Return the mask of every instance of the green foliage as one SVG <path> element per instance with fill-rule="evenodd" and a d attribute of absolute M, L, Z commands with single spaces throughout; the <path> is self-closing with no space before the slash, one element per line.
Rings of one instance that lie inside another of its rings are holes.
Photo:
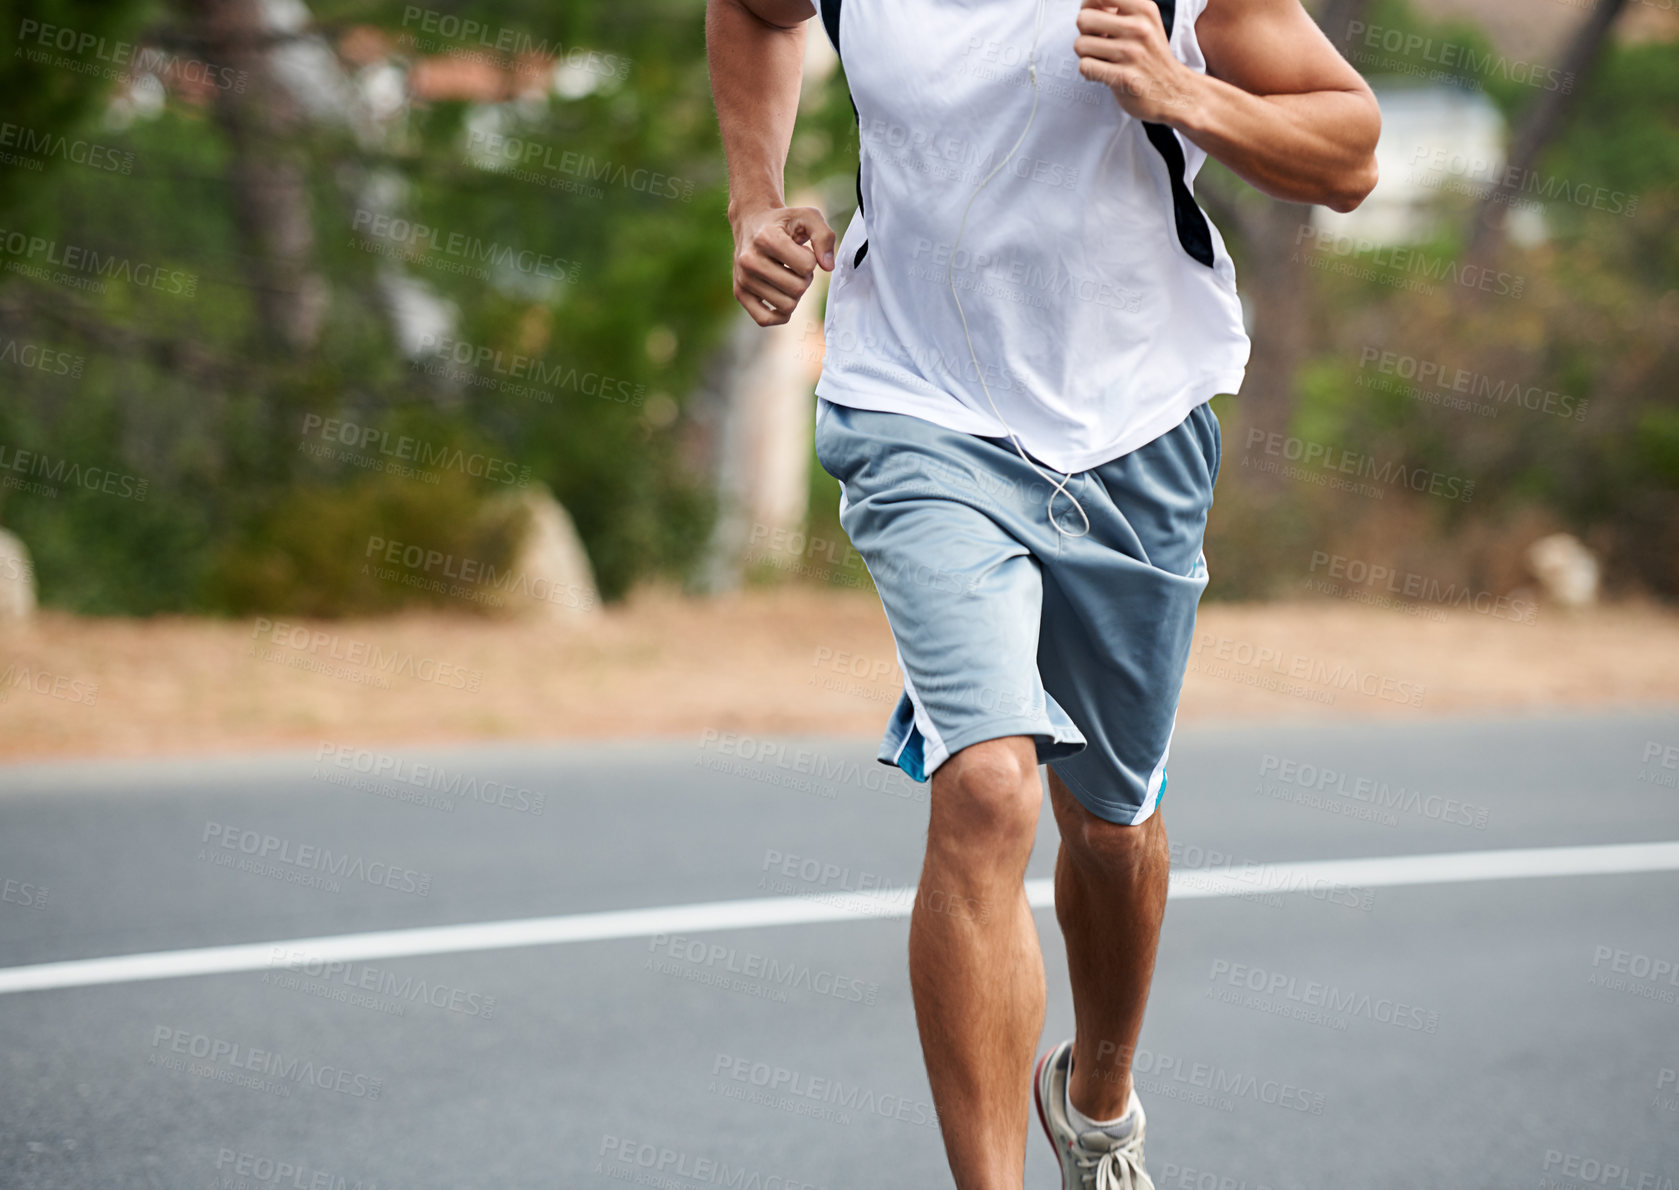
<path fill-rule="evenodd" d="M 374 136 L 328 120 L 265 133 L 259 113 L 243 112 L 252 157 L 299 160 L 313 239 L 307 262 L 326 285 L 329 306 L 320 337 L 305 353 L 275 348 L 257 298 L 264 284 L 234 180 L 241 163 L 217 104 L 174 85 L 160 113 L 133 108 L 110 44 L 154 46 L 188 59 L 203 55 L 202 30 L 186 4 L 58 2 L 20 5 L 21 16 L 72 30 L 90 49 L 33 62 L 19 45 L 1 46 L 0 83 L 9 119 L 110 151 L 124 168 L 99 170 L 46 150 L 42 170 L 0 169 L 0 228 L 193 278 L 196 293 L 181 297 L 114 280 L 97 293 L 11 271 L 0 274 L 0 336 L 81 359 L 77 376 L 8 367 L 0 378 L 0 441 L 84 467 L 110 467 L 147 481 L 144 502 L 73 490 L 0 489 L 0 518 L 33 548 L 46 602 L 85 611 L 312 609 L 323 613 L 393 606 L 416 592 L 365 586 L 343 547 L 400 528 L 442 549 L 490 492 L 474 485 L 419 486 L 405 501 L 402 477 L 369 478 L 351 462 L 324 464 L 303 452 L 307 416 L 385 427 L 420 418 L 435 441 L 472 441 L 550 487 L 572 514 L 608 598 L 647 576 L 686 574 L 706 543 L 713 511 L 708 479 L 685 460 L 683 407 L 737 311 L 730 293 L 725 171 L 709 99 L 701 6 L 678 0 L 557 5 L 526 0 L 416 5 L 316 0 L 313 29 L 339 50 L 372 26 L 396 48 L 402 69 L 512 62 L 528 51 L 556 56 L 567 72 L 560 90 L 495 104 L 417 100 Z M 393 334 L 388 279 L 393 263 L 456 312 L 451 341 L 412 357 Z M 558 264 L 475 269 L 445 246 L 450 239 Z M 802 132 L 790 185 L 831 172 L 819 115 L 814 139 Z M 389 213 L 436 230 L 431 239 L 369 233 L 373 215 Z M 484 168 L 485 145 L 514 148 L 517 169 Z"/>
<path fill-rule="evenodd" d="M 0 519 L 32 548 L 46 602 L 87 612 L 372 612 L 440 598 L 424 584 L 362 573 L 368 541 L 379 537 L 493 562 L 512 532 L 493 512 L 508 486 L 442 466 L 414 475 L 369 469 L 380 449 L 321 454 L 326 418 L 499 460 L 553 491 L 572 514 L 608 598 L 647 578 L 691 573 L 715 513 L 707 478 L 693 465 L 687 404 L 738 314 L 730 294 L 725 169 L 712 115 L 703 49 L 703 6 L 687 0 L 401 4 L 313 0 L 315 26 L 354 76 L 349 46 L 371 26 L 397 47 L 403 70 L 546 51 L 567 64 L 560 91 L 500 103 L 414 102 L 373 133 L 328 120 L 256 136 L 256 160 L 296 160 L 327 306 L 320 336 L 306 351 L 278 347 L 265 321 L 250 229 L 234 183 L 241 161 L 224 111 L 180 86 L 157 113 L 121 98 L 125 83 L 102 52 L 29 54 L 18 38 L 25 20 L 192 57 L 200 34 L 186 5 L 155 0 L 25 0 L 0 33 L 0 95 L 8 122 L 115 154 L 123 169 L 98 168 L 51 148 L 0 168 L 0 229 L 194 281 L 190 296 L 117 279 L 95 289 L 29 274 L 30 255 L 0 251 L 0 448 L 6 476 L 29 480 L 17 452 L 45 461 L 47 480 L 0 487 Z M 1543 199 L 1552 242 L 1498 262 L 1530 283 L 1523 301 L 1475 305 L 1313 271 L 1314 344 L 1297 382 L 1293 433 L 1478 482 L 1470 504 L 1393 494 L 1361 505 L 1302 484 L 1255 496 L 1231 441 L 1210 537 L 1214 595 L 1251 597 L 1287 590 L 1314 549 L 1426 551 L 1435 569 L 1504 582 L 1511 524 L 1574 528 L 1607 554 L 1616 580 L 1657 592 L 1679 592 L 1679 236 L 1679 47 L 1655 44 L 1615 48 L 1589 78 L 1570 126 L 1540 163 L 1569 193 Z M 1492 418 L 1428 402 L 1401 386 L 1373 387 L 1359 353 L 1379 343 L 1584 404 L 1582 420 L 1502 405 Z M 837 230 L 850 215 L 858 138 L 842 76 L 807 95 L 790 156 L 789 194 L 816 187 Z M 1424 20 L 1407 0 L 1374 0 L 1365 21 L 1450 45 L 1478 85 L 1513 119 L 1536 97 L 1470 24 Z M 453 311 L 452 340 L 413 354 L 392 329 L 392 266 Z M 462 269 L 449 239 L 560 261 L 558 269 Z M 812 464 L 810 535 L 840 543 L 836 484 Z M 1437 68 L 1425 52 L 1379 53 L 1360 67 L 1419 76 Z M 1423 258 L 1450 263 L 1470 212 L 1457 208 Z M 436 231 L 430 239 L 371 234 L 370 219 L 388 212 Z M 1613 213 L 1569 198 L 1580 184 L 1637 201 Z M 68 360 L 74 367 L 24 365 L 6 357 L 7 344 Z M 1241 402 L 1222 401 L 1227 429 L 1239 425 Z"/>
<path fill-rule="evenodd" d="M 66 70 L 51 61 L 61 56 L 54 46 L 53 30 L 66 29 L 108 45 L 131 39 L 158 7 L 154 0 L 16 0 L 6 6 L 4 35 L 13 42 L 0 73 L 0 110 L 6 122 L 35 132 L 62 131 L 87 126 L 107 89 L 107 80 L 95 74 Z M 41 176 L 25 169 L 0 168 L 0 214 L 9 214 L 20 195 L 35 187 Z M 57 173 L 67 168 L 63 158 L 47 157 L 42 163 L 44 173 Z M 97 69 L 101 62 L 96 56 L 88 64 Z"/>
<path fill-rule="evenodd" d="M 445 472 L 434 485 L 376 472 L 341 485 L 292 487 L 251 529 L 247 538 L 231 544 L 216 566 L 212 602 L 233 610 L 297 615 L 326 616 L 385 613 L 415 603 L 459 610 L 489 609 L 473 579 L 479 572 L 507 572 L 520 526 L 514 517 L 487 515 L 481 492 L 465 476 Z"/>

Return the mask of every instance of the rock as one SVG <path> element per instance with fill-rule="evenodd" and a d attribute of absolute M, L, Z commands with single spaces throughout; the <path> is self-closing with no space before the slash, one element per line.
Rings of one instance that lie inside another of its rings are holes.
<path fill-rule="evenodd" d="M 1558 532 L 1535 541 L 1527 551 L 1528 562 L 1545 593 L 1551 601 L 1564 607 L 1579 608 L 1591 606 L 1597 601 L 1601 567 L 1594 555 L 1573 535 Z"/>
<path fill-rule="evenodd" d="M 486 511 L 497 518 L 519 512 L 524 513 L 524 531 L 513 555 L 504 594 L 503 611 L 518 618 L 565 619 L 596 613 L 600 602 L 589 560 L 569 514 L 544 485 L 534 485 L 496 500 Z"/>
<path fill-rule="evenodd" d="M 8 531 L 0 528 L 0 623 L 13 623 L 26 622 L 32 619 L 37 605 L 35 579 L 31 558 L 21 539 Z"/>

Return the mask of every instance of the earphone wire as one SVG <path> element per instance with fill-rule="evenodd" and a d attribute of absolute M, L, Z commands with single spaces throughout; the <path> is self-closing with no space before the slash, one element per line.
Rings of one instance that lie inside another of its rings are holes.
<path fill-rule="evenodd" d="M 1028 61 L 1028 70 L 1032 86 L 1032 106 L 1025 126 L 1008 152 L 979 183 L 965 206 L 947 266 L 947 281 L 957 310 L 976 375 L 993 413 L 1006 432 L 1010 441 L 1023 461 L 1042 478 L 1055 483 L 1046 503 L 1046 514 L 1053 528 L 1062 536 L 1075 538 L 1087 535 L 1091 528 L 1090 518 L 1078 500 L 1067 488 L 1073 474 L 1067 473 L 1058 480 L 1028 456 L 1018 436 L 1000 412 L 985 380 L 954 279 L 955 263 L 971 208 L 982 190 L 1009 162 L 1024 142 L 1034 122 L 1039 102 L 1039 91 L 1036 70 L 1036 53 L 1040 38 L 1046 0 L 1038 0 L 1034 25 L 1034 37 Z M 1064 496 L 1077 511 L 1084 526 L 1076 533 L 1064 528 L 1054 514 L 1054 502 L 1057 496 Z"/>

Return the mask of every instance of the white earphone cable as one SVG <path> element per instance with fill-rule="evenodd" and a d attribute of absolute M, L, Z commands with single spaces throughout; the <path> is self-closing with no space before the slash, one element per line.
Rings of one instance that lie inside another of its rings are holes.
<path fill-rule="evenodd" d="M 1039 466 L 1027 455 L 1017 435 L 1004 419 L 991 394 L 980 365 L 954 279 L 955 264 L 971 208 L 983 188 L 1006 166 L 1024 142 L 1035 120 L 1039 97 L 1036 69 L 1036 55 L 1045 8 L 1045 0 L 1038 0 L 1032 46 L 1029 54 L 1028 69 L 1032 87 L 1032 104 L 1028 121 L 1009 151 L 978 184 L 964 209 L 947 267 L 947 280 L 961 323 L 976 375 L 994 415 L 1003 426 L 1020 457 L 1041 477 L 1056 484 L 1048 497 L 1046 512 L 1053 528 L 1065 537 L 1082 537 L 1090 532 L 1091 526 L 1088 514 L 1067 486 L 1072 477 L 1070 472 L 1057 480 L 1052 473 Z M 1057 496 L 1065 496 L 1083 521 L 1083 527 L 1076 532 L 1063 527 L 1054 514 L 1054 502 Z"/>

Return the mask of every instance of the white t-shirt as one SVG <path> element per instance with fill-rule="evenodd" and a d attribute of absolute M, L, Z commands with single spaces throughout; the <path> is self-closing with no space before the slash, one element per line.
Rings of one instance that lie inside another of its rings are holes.
<path fill-rule="evenodd" d="M 1026 129 L 1034 95 L 1027 67 L 1037 9 L 1035 0 L 842 0 L 812 0 L 840 55 L 860 122 L 860 208 L 841 238 L 825 318 L 826 356 L 816 394 L 838 404 L 913 415 L 960 432 L 1006 437 L 981 384 L 1029 453 L 1059 471 L 1082 471 L 1134 450 L 1166 432 L 1212 395 L 1238 391 L 1249 354 L 1232 264 L 1221 238 L 1194 202 L 1190 188 L 1206 154 L 1179 134 L 1160 127 L 1166 152 L 1150 141 L 1146 126 L 1123 111 L 1107 86 L 1082 78 L 1072 46 L 1079 0 L 1046 0 L 1037 50 L 1038 107 L 1026 139 L 974 202 L 954 258 L 955 279 L 972 342 L 972 354 L 946 277 L 969 196 Z M 1205 71 L 1193 26 L 1208 0 L 1165 0 L 1172 50 L 1191 69 Z M 1182 167 L 1176 201 L 1170 155 Z"/>

